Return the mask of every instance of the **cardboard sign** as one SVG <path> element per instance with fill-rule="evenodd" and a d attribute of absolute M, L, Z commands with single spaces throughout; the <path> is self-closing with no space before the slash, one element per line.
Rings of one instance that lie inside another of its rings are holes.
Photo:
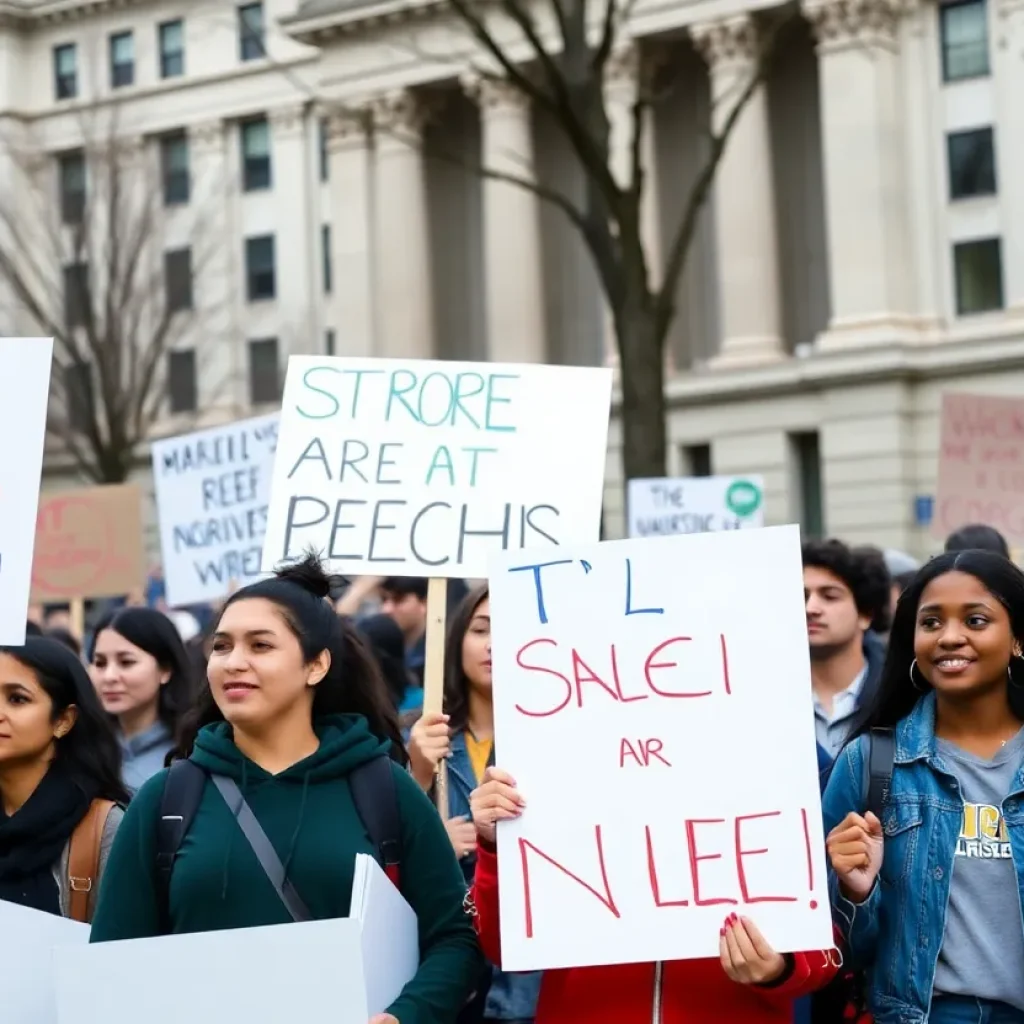
<path fill-rule="evenodd" d="M 152 443 L 153 470 L 167 598 L 171 606 L 216 601 L 228 595 L 232 584 L 244 586 L 259 577 L 279 417 L 276 413 Z"/>
<path fill-rule="evenodd" d="M 628 488 L 629 537 L 665 536 L 759 527 L 764 525 L 763 478 L 757 475 L 740 477 L 726 476 L 648 479 L 631 479 Z"/>
<path fill-rule="evenodd" d="M 490 552 L 594 541 L 599 535 L 612 374 L 607 369 L 552 366 L 403 361 L 292 356 L 289 362 L 263 560 L 264 571 L 315 549 L 337 573 L 476 578 L 485 575 Z"/>
<path fill-rule="evenodd" d="M 33 550 L 44 447 L 53 343 L 51 338 L 0 339 L 0 452 L 0 644 L 19 645 L 24 644 L 32 570 Z"/>
<path fill-rule="evenodd" d="M 1024 544 L 1024 400 L 986 395 L 945 394 L 943 398 L 937 500 L 932 526 L 934 535 L 942 539 L 962 526 L 974 523 L 988 524 L 998 530 L 1014 545 Z"/>
<path fill-rule="evenodd" d="M 515 971 L 718 956 L 720 928 L 731 911 L 751 918 L 778 952 L 828 948 L 832 945 L 804 607 L 799 528 L 788 526 L 651 540 L 628 540 L 560 550 L 549 559 L 506 554 L 495 559 L 491 574 L 496 750 L 528 803 L 522 818 L 498 826 L 502 968 Z"/>
<path fill-rule="evenodd" d="M 40 495 L 32 575 L 32 601 L 39 603 L 67 601 L 77 598 L 95 598 L 125 595 L 141 587 L 146 579 L 143 552 L 141 493 L 136 485 L 112 485 Z"/>

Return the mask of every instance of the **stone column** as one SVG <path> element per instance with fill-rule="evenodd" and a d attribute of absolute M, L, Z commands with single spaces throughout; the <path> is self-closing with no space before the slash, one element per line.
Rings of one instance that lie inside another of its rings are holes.
<path fill-rule="evenodd" d="M 544 362 L 546 357 L 545 316 L 539 202 L 535 194 L 515 184 L 485 177 L 482 184 L 487 336 L 489 357 L 495 362 Z M 482 162 L 485 169 L 533 181 L 535 174 L 530 101 L 508 82 L 483 78 L 464 83 L 479 104 L 482 134 Z"/>
<path fill-rule="evenodd" d="M 329 169 L 333 292 L 328 299 L 333 306 L 338 354 L 368 356 L 376 354 L 373 273 L 375 253 L 374 236 L 373 152 L 371 148 L 369 114 L 354 111 L 329 115 L 326 123 Z"/>
<path fill-rule="evenodd" d="M 910 318 L 912 273 L 908 232 L 908 198 L 903 160 L 904 127 L 900 109 L 901 87 L 898 34 L 901 0 L 803 0 L 804 11 L 818 36 L 826 210 L 832 317 L 828 330 L 817 342 L 824 349 L 876 344 L 912 341 L 918 325 Z"/>
<path fill-rule="evenodd" d="M 375 132 L 375 171 L 373 185 L 373 262 L 377 355 L 398 358 L 430 358 L 435 354 L 433 293 L 430 270 L 431 258 L 425 170 L 421 147 L 425 112 L 418 96 L 404 89 L 379 97 L 372 106 Z"/>
<path fill-rule="evenodd" d="M 716 175 L 713 194 L 722 347 L 711 363 L 721 366 L 748 365 L 782 358 L 781 297 L 768 104 L 763 84 L 750 97 L 733 128 Z M 709 64 L 713 129 L 720 132 L 755 71 L 761 42 L 754 20 L 747 14 L 690 26 L 691 37 Z"/>
<path fill-rule="evenodd" d="M 1024 0 L 1001 0 L 997 13 L 997 29 L 994 53 L 998 116 L 996 137 L 997 183 L 1003 208 L 1003 256 L 1006 306 L 1024 315 L 1024 178 L 1020 166 L 1021 154 L 1024 150 L 1024 119 L 1021 114 L 1021 102 L 1024 95 Z"/>

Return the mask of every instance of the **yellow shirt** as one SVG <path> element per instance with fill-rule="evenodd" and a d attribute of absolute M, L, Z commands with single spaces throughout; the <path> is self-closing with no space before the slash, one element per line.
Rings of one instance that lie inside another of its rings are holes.
<path fill-rule="evenodd" d="M 468 729 L 464 733 L 467 752 L 477 783 L 481 782 L 493 749 L 493 738 L 477 740 Z"/>

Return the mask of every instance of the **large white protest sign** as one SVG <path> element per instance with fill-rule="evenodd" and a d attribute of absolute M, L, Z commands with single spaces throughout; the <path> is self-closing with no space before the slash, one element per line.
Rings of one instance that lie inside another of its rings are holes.
<path fill-rule="evenodd" d="M 726 476 L 631 479 L 628 486 L 628 532 L 630 537 L 665 536 L 759 527 L 764 525 L 763 478 L 757 474 L 742 477 Z"/>
<path fill-rule="evenodd" d="M 24 643 L 32 573 L 32 567 L 44 445 L 53 343 L 51 339 L 29 338 L 0 339 L 0 464 L 0 644 L 19 645 Z"/>
<path fill-rule="evenodd" d="M 155 442 L 152 446 L 152 461 L 168 604 L 177 605 L 215 601 L 227 595 L 232 585 L 244 586 L 259 576 L 279 418 L 277 413 Z"/>
<path fill-rule="evenodd" d="M 528 805 L 521 818 L 498 827 L 502 968 L 515 971 L 718 956 L 720 928 L 731 911 L 750 917 L 779 952 L 831 947 L 832 933 L 827 892 L 798 527 L 778 527 L 651 540 L 634 540 L 495 557 L 490 575 L 496 736 L 501 766 L 513 775 Z"/>
<path fill-rule="evenodd" d="M 596 368 L 357 359 L 292 356 L 289 362 L 263 561 L 264 570 L 315 548 L 336 572 L 443 577 L 485 576 L 488 555 L 494 550 L 542 547 L 597 539 L 599 535 L 612 371 Z"/>
<path fill-rule="evenodd" d="M 7 1024 L 57 1024 L 57 1011 L 53 952 L 58 956 L 69 946 L 85 946 L 88 942 L 89 926 L 0 900 L 0 961 L 3 965 L 3 994 L 0 1003 L 0 1018 Z"/>

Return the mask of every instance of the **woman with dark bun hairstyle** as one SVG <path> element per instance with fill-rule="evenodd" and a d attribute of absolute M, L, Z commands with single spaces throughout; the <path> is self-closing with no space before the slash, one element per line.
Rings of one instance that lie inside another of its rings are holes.
<path fill-rule="evenodd" d="M 356 854 L 377 855 L 350 780 L 371 761 L 391 767 L 381 801 L 391 800 L 399 821 L 400 889 L 418 917 L 420 958 L 419 971 L 387 1012 L 372 1018 L 373 1024 L 452 1024 L 476 981 L 482 964 L 471 922 L 463 906 L 466 886 L 443 824 L 425 794 L 404 768 L 405 754 L 392 703 L 375 662 L 354 628 L 339 618 L 327 600 L 331 582 L 313 556 L 233 594 L 220 616 L 208 665 L 208 683 L 193 718 L 184 725 L 180 753 L 207 776 L 190 828 L 178 846 L 169 885 L 165 890 L 157 863 L 159 818 L 168 777 L 178 770 L 174 765 L 146 782 L 130 806 L 111 855 L 109 878 L 93 924 L 92 942 L 289 923 L 297 918 L 294 897 L 310 919 L 344 918 L 349 910 Z M 240 798 L 247 804 L 284 869 L 280 896 L 239 824 Z"/>

